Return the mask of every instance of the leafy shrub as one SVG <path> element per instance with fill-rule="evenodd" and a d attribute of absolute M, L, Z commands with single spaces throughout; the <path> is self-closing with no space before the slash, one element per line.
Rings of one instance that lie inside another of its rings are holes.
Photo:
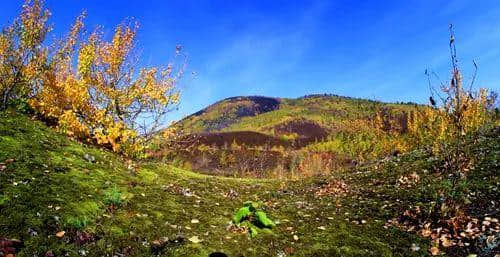
<path fill-rule="evenodd" d="M 260 207 L 260 204 L 252 201 L 247 201 L 242 208 L 241 208 L 234 214 L 233 219 L 233 223 L 239 226 L 243 226 L 247 228 L 252 238 L 261 233 L 272 233 L 271 229 L 276 226 L 275 224 Z"/>
<path fill-rule="evenodd" d="M 107 205 L 119 206 L 123 204 L 122 198 L 122 194 L 115 185 L 111 190 L 106 192 L 105 194 L 104 203 Z"/>

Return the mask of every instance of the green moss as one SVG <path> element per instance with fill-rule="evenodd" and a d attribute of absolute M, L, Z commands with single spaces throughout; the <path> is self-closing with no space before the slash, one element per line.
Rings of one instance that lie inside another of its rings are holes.
<path fill-rule="evenodd" d="M 113 226 L 109 229 L 109 233 L 114 236 L 121 237 L 125 236 L 125 232 L 119 227 L 115 226 Z"/>
<path fill-rule="evenodd" d="M 88 216 L 92 217 L 93 216 L 97 216 L 102 210 L 100 206 L 97 202 L 93 201 L 85 201 L 81 202 L 75 203 L 69 205 L 71 209 L 71 211 L 80 216 Z"/>
<path fill-rule="evenodd" d="M 110 152 L 74 142 L 25 116 L 0 113 L 0 162 L 8 158 L 15 158 L 0 175 L 0 216 L 0 236 L 10 238 L 23 238 L 25 246 L 18 256 L 42 256 L 50 249 L 59 256 L 77 256 L 79 250 L 85 249 L 88 256 L 108 256 L 129 251 L 131 256 L 151 256 L 151 243 L 167 236 L 171 241 L 181 235 L 185 240 L 181 243 L 170 242 L 161 256 L 205 256 L 214 251 L 221 251 L 231 256 L 277 256 L 287 249 L 293 249 L 293 256 L 413 256 L 427 256 L 430 242 L 425 238 L 397 229 L 383 229 L 384 223 L 407 204 L 428 207 L 430 202 L 439 197 L 439 192 L 447 192 L 446 178 L 430 172 L 438 161 L 423 153 L 413 153 L 384 162 L 360 168 L 355 172 L 335 173 L 330 177 L 302 179 L 297 181 L 285 180 L 213 177 L 159 163 L 134 163 L 138 168 L 137 172 L 127 169 L 122 158 Z M 456 198 L 471 197 L 466 192 L 480 193 L 488 199 L 499 199 L 496 188 L 499 178 L 494 173 L 498 168 L 498 137 L 487 136 L 473 144 L 477 152 L 476 168 L 467 174 L 467 182 L 460 186 L 454 194 Z M 235 211 L 242 207 L 247 200 L 266 202 L 265 210 L 277 224 L 273 229 L 274 236 L 259 232 L 259 236 L 251 239 L 248 234 L 228 231 L 227 227 Z M 340 179 L 348 184 L 352 194 L 342 197 L 333 196 L 316 197 L 315 190 L 324 186 L 329 179 Z M 395 186 L 399 177 L 414 172 L 419 174 L 421 182 L 416 188 L 399 188 Z M 96 241 L 82 246 L 72 242 L 76 228 L 94 235 Z M 109 208 L 108 204 L 118 199 L 126 203 L 117 208 Z M 408 252 L 412 243 L 418 244 L 422 250 L 414 253 Z M 62 229 L 68 233 L 63 239 L 56 238 L 54 234 Z M 96 162 L 92 163 L 82 158 L 86 154 L 94 155 Z M 25 235 L 29 228 L 37 231 L 38 236 L 32 237 Z M 193 244 L 188 239 L 197 235 L 202 242 Z M 385 204 L 384 200 L 400 204 L 382 208 Z M 366 224 L 352 224 L 360 220 L 367 220 Z M 233 190 L 236 194 L 227 194 Z"/>
<path fill-rule="evenodd" d="M 139 178 L 141 182 L 148 184 L 154 184 L 158 179 L 158 174 L 152 171 L 142 169 L 138 174 L 138 178 Z"/>

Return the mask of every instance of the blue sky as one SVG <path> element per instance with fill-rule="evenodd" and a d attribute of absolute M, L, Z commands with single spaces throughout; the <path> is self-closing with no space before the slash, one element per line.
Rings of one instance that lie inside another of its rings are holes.
<path fill-rule="evenodd" d="M 188 72 L 196 72 L 196 77 L 188 76 L 182 81 L 182 103 L 179 111 L 172 114 L 171 119 L 178 119 L 223 98 L 238 95 L 259 95 L 283 97 L 296 97 L 313 93 L 328 93 L 386 101 L 402 101 L 427 102 L 428 90 L 424 69 L 429 68 L 437 72 L 444 80 L 449 73 L 448 24 L 454 23 L 460 62 L 464 68 L 466 79 L 472 75 L 472 58 L 479 64 L 478 85 L 499 91 L 500 85 L 500 4 L 497 0 L 485 1 L 443 1 L 439 0 L 399 1 L 259 1 L 175 0 L 163 1 L 75 0 L 71 1 L 45 0 L 53 14 L 51 22 L 55 25 L 55 33 L 60 35 L 65 32 L 78 14 L 84 9 L 89 14 L 86 23 L 89 30 L 100 24 L 109 36 L 115 26 L 127 17 L 134 17 L 141 25 L 138 40 L 144 66 L 165 64 L 170 60 L 176 44 L 181 43 L 190 58 Z M 5 24 L 18 14 L 22 1 L 3 1 L 0 13 L 0 23 Z"/>

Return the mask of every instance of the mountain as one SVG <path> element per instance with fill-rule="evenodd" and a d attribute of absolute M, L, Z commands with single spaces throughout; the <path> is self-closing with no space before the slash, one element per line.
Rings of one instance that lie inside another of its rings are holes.
<path fill-rule="evenodd" d="M 305 151 L 321 154 L 319 162 L 331 162 L 324 167 L 336 167 L 373 159 L 404 151 L 400 143 L 407 131 L 408 113 L 421 106 L 413 103 L 390 103 L 325 94 L 315 94 L 294 99 L 257 96 L 242 96 L 228 98 L 217 102 L 181 120 L 172 126 L 182 133 L 181 143 L 173 147 L 175 153 L 156 153 L 156 155 L 168 155 L 177 162 L 188 162 L 188 166 L 203 171 L 212 171 L 224 172 L 234 164 L 244 162 L 239 168 L 243 170 L 252 170 L 259 169 L 260 173 L 274 169 L 280 166 L 289 171 L 291 162 L 300 157 L 294 157 L 289 154 L 312 156 Z M 199 151 L 209 147 L 211 151 Z"/>
<path fill-rule="evenodd" d="M 228 127 L 239 122 L 242 118 L 254 116 L 279 109 L 280 103 L 280 99 L 276 98 L 256 96 L 240 96 L 223 99 L 183 119 L 177 124 L 183 128 L 189 133 L 198 132 L 215 132 Z"/>
<path fill-rule="evenodd" d="M 257 131 L 265 133 L 273 133 L 275 126 L 285 123 L 292 120 L 308 120 L 316 122 L 321 126 L 326 128 L 333 129 L 340 121 L 344 120 L 365 119 L 370 118 L 374 115 L 376 108 L 405 109 L 409 106 L 415 105 L 414 103 L 400 104 L 385 103 L 371 100 L 352 98 L 329 94 L 313 94 L 294 99 L 286 98 L 277 98 L 258 96 L 243 96 L 227 98 L 217 102 L 199 111 L 180 120 L 176 125 L 181 128 L 187 133 L 214 132 L 243 131 Z"/>

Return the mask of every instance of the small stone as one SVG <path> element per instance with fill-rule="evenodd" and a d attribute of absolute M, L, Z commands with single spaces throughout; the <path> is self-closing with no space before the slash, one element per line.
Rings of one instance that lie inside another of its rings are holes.
<path fill-rule="evenodd" d="M 293 238 L 296 242 L 297 241 L 299 240 L 299 237 L 296 235 L 294 235 Z"/>
<path fill-rule="evenodd" d="M 195 224 L 199 223 L 199 220 L 197 219 L 193 219 L 192 218 L 191 223 Z"/>
<path fill-rule="evenodd" d="M 91 155 L 86 153 L 84 156 L 84 159 L 88 161 L 89 162 L 95 163 L 94 162 L 96 161 L 94 156 Z"/>
<path fill-rule="evenodd" d="M 323 226 L 319 226 L 318 229 L 322 230 L 326 230 L 327 229 Z"/>
<path fill-rule="evenodd" d="M 35 229 L 29 228 L 27 232 L 30 236 L 37 236 L 38 235 L 37 231 L 33 230 Z"/>

